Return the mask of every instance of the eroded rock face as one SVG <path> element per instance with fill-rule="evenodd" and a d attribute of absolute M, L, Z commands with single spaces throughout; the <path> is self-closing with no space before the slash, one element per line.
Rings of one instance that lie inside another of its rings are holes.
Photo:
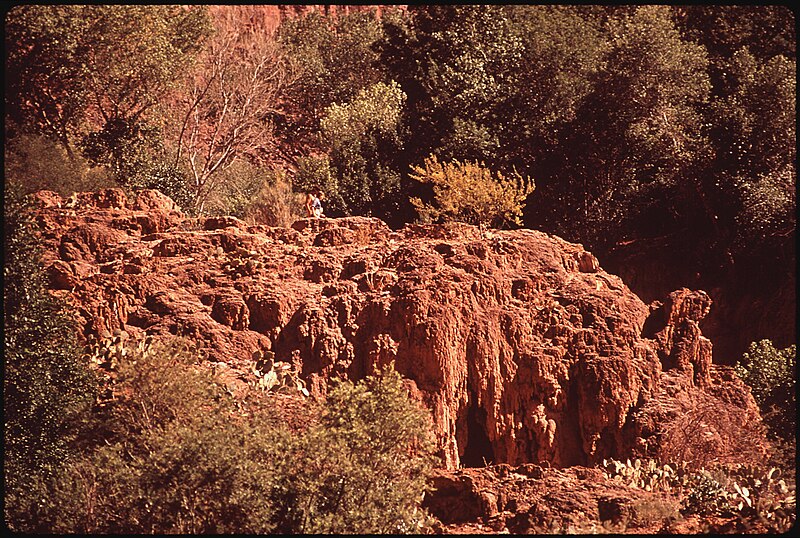
<path fill-rule="evenodd" d="M 291 229 L 252 226 L 232 217 L 186 219 L 171 200 L 154 191 L 141 191 L 133 204 L 114 189 L 97 193 L 81 193 L 67 201 L 48 191 L 36 195 L 39 221 L 48 250 L 46 260 L 53 288 L 74 298 L 85 336 L 115 331 L 183 334 L 204 343 L 211 361 L 227 363 L 239 383 L 249 382 L 253 350 L 273 350 L 278 359 L 298 363 L 313 393 L 324 395 L 330 376 L 342 375 L 357 379 L 390 362 L 409 380 L 409 390 L 431 410 L 445 465 L 450 468 L 496 463 L 548 462 L 554 466 L 589 465 L 605 457 L 621 457 L 659 442 L 649 421 L 657 412 L 636 415 L 662 390 L 660 383 L 666 371 L 683 379 L 684 391 L 702 391 L 710 385 L 710 342 L 701 335 L 698 324 L 711 305 L 705 292 L 678 290 L 662 303 L 648 307 L 617 277 L 602 271 L 595 257 L 580 246 L 534 230 L 486 231 L 464 224 L 409 226 L 394 232 L 378 219 L 361 217 L 296 221 Z M 753 398 L 745 395 L 742 414 L 752 419 Z"/>

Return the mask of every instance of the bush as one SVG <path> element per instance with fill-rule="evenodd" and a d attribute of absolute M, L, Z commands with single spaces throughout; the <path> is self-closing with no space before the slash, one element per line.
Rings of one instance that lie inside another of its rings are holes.
<path fill-rule="evenodd" d="M 189 187 L 186 175 L 163 158 L 145 162 L 130 179 L 130 185 L 136 189 L 154 189 L 169 197 L 185 212 L 190 212 L 194 206 L 194 194 Z"/>
<path fill-rule="evenodd" d="M 743 356 L 739 364 L 735 366 L 735 371 L 746 384 L 751 387 L 752 393 L 762 412 L 764 419 L 772 435 L 788 441 L 796 439 L 796 401 L 795 388 L 796 366 L 796 346 L 792 345 L 782 350 L 777 350 L 769 339 L 751 343 L 747 352 Z"/>
<path fill-rule="evenodd" d="M 271 226 L 289 227 L 294 221 L 305 217 L 303 197 L 292 190 L 291 182 L 282 170 L 274 170 L 268 176 L 255 196 L 244 209 L 244 219 L 254 224 L 263 224 Z"/>
<path fill-rule="evenodd" d="M 325 116 L 320 123 L 322 139 L 329 151 L 331 169 L 337 178 L 337 191 L 331 194 L 331 210 L 349 215 L 372 215 L 387 219 L 397 213 L 400 203 L 400 175 L 396 172 L 395 156 L 403 149 L 399 130 L 406 96 L 398 84 L 392 80 L 388 85 L 380 82 L 361 89 L 355 98 L 344 104 L 333 104 L 325 109 Z"/>
<path fill-rule="evenodd" d="M 533 181 L 514 173 L 508 178 L 501 173 L 494 174 L 481 163 L 454 160 L 448 163 L 440 163 L 435 155 L 425 159 L 423 167 L 412 166 L 413 173 L 409 176 L 418 181 L 431 184 L 433 188 L 433 204 L 428 204 L 417 198 L 411 200 L 423 221 L 447 221 L 458 220 L 473 224 L 489 225 L 500 227 L 509 224 L 520 225 L 522 212 L 526 198 L 534 189 Z"/>
<path fill-rule="evenodd" d="M 42 506 L 36 511 L 34 531 L 56 533 L 179 533 L 362 532 L 417 532 L 427 519 L 420 505 L 431 460 L 431 444 L 426 413 L 406 397 L 399 375 L 390 370 L 356 384 L 344 381 L 330 393 L 321 422 L 290 432 L 272 400 L 259 391 L 242 400 L 235 400 L 187 340 L 175 339 L 111 347 L 116 360 L 101 361 L 101 346 L 94 349 L 95 361 L 110 369 L 105 393 L 113 395 L 84 426 L 83 454 L 67 459 L 57 474 L 37 484 L 36 494 L 46 494 Z"/>
<path fill-rule="evenodd" d="M 82 158 L 77 156 L 71 159 L 62 146 L 44 136 L 21 133 L 17 133 L 7 138 L 4 150 L 5 189 L 7 194 L 11 193 L 19 197 L 41 190 L 53 190 L 66 198 L 74 192 L 90 191 L 119 186 L 104 169 L 90 169 L 88 163 Z"/>
<path fill-rule="evenodd" d="M 296 458 L 291 460 L 282 480 L 285 506 L 279 531 L 291 533 L 416 533 L 426 526 L 427 517 L 421 506 L 428 473 L 433 465 L 430 417 L 420 406 L 408 399 L 399 374 L 390 367 L 360 382 L 343 381 L 329 393 L 321 423 L 299 441 Z"/>
<path fill-rule="evenodd" d="M 4 339 L 5 365 L 3 378 L 5 510 L 6 523 L 12 530 L 28 532 L 35 529 L 39 513 L 46 498 L 47 491 L 44 485 L 57 471 L 62 461 L 69 457 L 74 420 L 94 401 L 94 380 L 88 365 L 80 361 L 77 342 L 77 325 L 69 313 L 69 304 L 49 292 L 45 275 L 40 264 L 40 249 L 33 225 L 24 206 L 12 201 L 5 209 L 4 247 L 6 256 L 4 268 Z"/>
<path fill-rule="evenodd" d="M 332 172 L 331 162 L 327 155 L 311 155 L 306 157 L 302 157 L 297 160 L 297 171 L 292 180 L 292 186 L 295 192 L 306 193 L 315 188 L 319 188 L 324 195 L 324 211 L 327 216 L 346 214 L 347 207 L 340 191 L 339 181 Z"/>
<path fill-rule="evenodd" d="M 204 214 L 211 215 L 230 215 L 239 218 L 243 218 L 254 198 L 268 181 L 269 173 L 245 159 L 235 159 L 228 168 L 221 169 L 213 175 L 207 184 L 208 193 L 204 205 Z M 195 200 L 196 192 L 192 196 L 194 205 Z"/>
<path fill-rule="evenodd" d="M 237 411 L 233 400 L 209 369 L 200 363 L 198 352 L 183 339 L 128 346 L 108 382 L 115 399 L 95 418 L 93 448 L 68 463 L 50 487 L 52 493 L 48 509 L 39 514 L 42 531 L 63 533 L 264 533 L 274 530 L 271 497 L 275 461 L 283 458 L 288 435 L 275 425 L 275 420 L 264 413 L 258 413 L 249 420 Z"/>

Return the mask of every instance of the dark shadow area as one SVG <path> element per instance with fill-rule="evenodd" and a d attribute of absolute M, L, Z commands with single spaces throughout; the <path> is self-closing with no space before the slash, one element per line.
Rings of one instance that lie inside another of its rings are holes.
<path fill-rule="evenodd" d="M 656 334 L 665 328 L 668 320 L 667 315 L 667 310 L 665 305 L 661 304 L 654 310 L 650 314 L 645 321 L 642 332 L 642 338 L 654 339 Z"/>
<path fill-rule="evenodd" d="M 467 443 L 461 461 L 462 466 L 467 467 L 483 467 L 494 462 L 494 455 L 492 446 L 485 430 L 486 414 L 484 410 L 474 405 L 468 409 L 467 420 L 467 433 L 468 431 Z"/>

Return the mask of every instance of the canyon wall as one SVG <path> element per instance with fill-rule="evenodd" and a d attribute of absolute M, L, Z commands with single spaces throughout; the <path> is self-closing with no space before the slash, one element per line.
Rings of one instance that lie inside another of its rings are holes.
<path fill-rule="evenodd" d="M 73 300 L 84 338 L 96 337 L 179 334 L 197 341 L 205 350 L 208 362 L 227 375 L 232 392 L 253 382 L 253 351 L 270 351 L 299 370 L 313 397 L 324 398 L 331 377 L 358 379 L 391 362 L 407 380 L 408 391 L 430 409 L 443 462 L 449 468 L 499 463 L 546 462 L 554 466 L 590 465 L 606 457 L 654 456 L 670 441 L 665 424 L 680 417 L 682 407 L 701 398 L 743 426 L 761 421 L 751 395 L 725 367 L 711 365 L 712 345 L 699 328 L 712 303 L 706 292 L 681 289 L 648 306 L 617 277 L 604 271 L 584 247 L 534 230 L 484 230 L 464 224 L 411 225 L 394 232 L 378 219 L 362 217 L 299 220 L 290 228 L 254 227 L 232 217 L 188 218 L 159 191 L 140 191 L 132 201 L 120 190 L 111 189 L 64 198 L 46 190 L 35 194 L 36 216 L 46 249 L 44 260 L 53 290 Z M 708 450 L 731 451 L 730 438 L 723 431 L 710 431 Z M 725 426 L 707 420 L 708 430 Z"/>

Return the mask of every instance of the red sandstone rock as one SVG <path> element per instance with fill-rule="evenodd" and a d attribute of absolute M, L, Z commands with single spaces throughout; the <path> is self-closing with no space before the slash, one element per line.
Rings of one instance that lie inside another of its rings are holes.
<path fill-rule="evenodd" d="M 482 465 L 484 461 L 514 464 L 547 462 L 555 466 L 590 465 L 604 458 L 659 452 L 666 439 L 654 432 L 666 421 L 674 420 L 684 400 L 715 402 L 727 394 L 726 415 L 748 423 L 759 420 L 751 397 L 742 387 L 713 374 L 710 362 L 711 343 L 701 335 L 698 324 L 711 306 L 706 293 L 678 290 L 652 312 L 618 277 L 602 271 L 595 257 L 578 245 L 533 230 L 485 231 L 465 224 L 411 225 L 395 232 L 375 218 L 303 219 L 290 229 L 250 226 L 230 216 L 188 220 L 163 194 L 142 190 L 131 207 L 120 190 L 80 193 L 67 203 L 41 192 L 38 216 L 54 288 L 71 291 L 85 335 L 123 330 L 129 333 L 184 334 L 206 347 L 210 361 L 228 364 L 233 384 L 250 381 L 253 350 L 272 350 L 278 359 L 297 363 L 311 391 L 322 396 L 333 374 L 359 378 L 390 362 L 408 379 L 411 392 L 431 410 L 445 466 Z"/>

